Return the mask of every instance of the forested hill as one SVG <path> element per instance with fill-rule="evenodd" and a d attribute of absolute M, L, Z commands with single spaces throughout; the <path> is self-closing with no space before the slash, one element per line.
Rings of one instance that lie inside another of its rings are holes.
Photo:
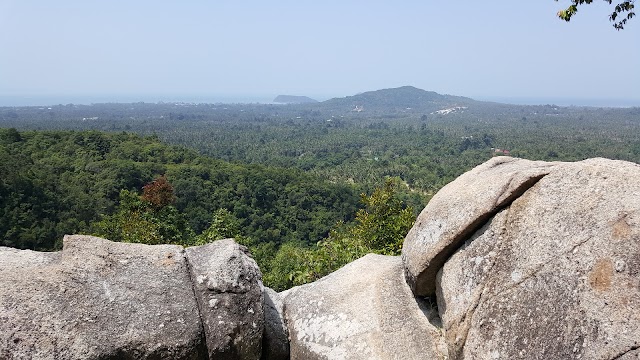
<path fill-rule="evenodd" d="M 340 109 L 357 111 L 362 110 L 390 112 L 398 110 L 411 110 L 420 112 L 429 113 L 450 107 L 461 106 L 466 106 L 477 102 L 472 99 L 460 96 L 444 95 L 431 91 L 427 91 L 410 86 L 405 86 L 401 87 L 365 92 L 357 95 L 331 99 L 318 104 L 314 108 L 327 111 Z"/>
<path fill-rule="evenodd" d="M 117 213 L 122 202 L 141 192 L 143 186 L 164 173 L 174 189 L 176 211 L 160 213 L 160 220 L 134 209 L 128 216 L 140 215 L 139 223 L 147 223 L 181 238 L 179 242 L 189 243 L 190 239 L 206 230 L 221 210 L 238 223 L 239 234 L 276 247 L 282 242 L 292 242 L 304 245 L 314 243 L 326 236 L 329 230 L 336 222 L 349 220 L 355 213 L 359 197 L 351 186 L 333 184 L 297 170 L 251 165 L 234 164 L 198 155 L 195 151 L 162 143 L 154 136 L 143 137 L 125 133 L 115 133 L 59 131 L 19 132 L 14 129 L 0 129 L 0 246 L 47 250 L 58 247 L 64 234 L 96 232 L 102 227 L 103 233 L 109 233 L 108 225 L 117 222 L 109 214 Z"/>

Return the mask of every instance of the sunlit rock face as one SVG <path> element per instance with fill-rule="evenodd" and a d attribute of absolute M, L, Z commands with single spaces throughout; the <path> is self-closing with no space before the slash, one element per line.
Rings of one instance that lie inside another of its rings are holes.
<path fill-rule="evenodd" d="M 92 236 L 75 235 L 65 237 L 63 251 L 46 253 L 0 247 L 0 359 L 260 359 L 263 325 L 263 288 L 259 269 L 244 247 L 229 239 L 186 249 L 173 245 L 149 245 L 113 242 Z"/>
<path fill-rule="evenodd" d="M 182 247 L 171 245 L 150 245 L 118 243 L 90 236 L 65 236 L 63 251 L 50 253 L 0 248 L 0 359 L 85 359 L 126 358 L 147 359 L 156 358 L 193 359 L 206 357 L 206 349 L 196 301 L 194 297 Z"/>
<path fill-rule="evenodd" d="M 526 163 L 516 159 L 494 159 L 463 175 L 443 189 L 447 195 L 454 189 L 464 189 L 452 197 L 446 213 L 466 213 L 449 217 L 437 213 L 433 206 L 443 206 L 446 196 L 428 205 L 407 237 L 403 254 L 407 277 L 416 290 L 434 289 L 450 357 L 469 359 L 556 358 L 613 359 L 637 356 L 640 343 L 640 259 L 640 166 L 628 162 L 594 159 L 573 163 Z M 512 187 L 522 175 L 543 172 L 542 176 L 521 189 L 507 201 L 493 207 L 477 206 L 484 194 Z M 504 172 L 496 171 L 496 167 L 513 168 L 518 162 L 526 166 Z M 433 259 L 446 252 L 442 264 L 433 268 Z M 421 246 L 425 251 L 415 258 L 413 252 Z"/>
<path fill-rule="evenodd" d="M 247 248 L 236 243 L 231 239 L 225 239 L 201 246 L 187 248 L 186 253 L 196 298 L 197 299 L 204 328 L 209 358 L 240 359 L 259 359 L 261 355 L 262 337 L 264 324 L 263 305 L 263 289 L 261 273 L 255 261 L 250 256 Z"/>
<path fill-rule="evenodd" d="M 495 157 L 485 163 L 462 175 L 439 191 L 420 214 L 415 224 L 406 237 L 403 245 L 402 254 L 407 280 L 412 289 L 417 295 L 428 296 L 435 294 L 435 281 L 437 272 L 458 247 L 493 215 L 506 206 L 550 172 L 555 164 L 505 157 Z"/>
<path fill-rule="evenodd" d="M 284 293 L 284 312 L 290 339 L 291 359 L 438 359 L 446 356 L 446 347 L 436 326 L 430 322 L 435 314 L 429 305 L 414 297 L 404 279 L 401 258 L 370 254 L 313 283 L 294 288 Z"/>

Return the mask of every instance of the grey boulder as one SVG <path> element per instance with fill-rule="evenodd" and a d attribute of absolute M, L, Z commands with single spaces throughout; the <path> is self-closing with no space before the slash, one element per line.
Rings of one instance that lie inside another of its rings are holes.
<path fill-rule="evenodd" d="M 263 307 L 263 289 L 261 273 L 256 263 L 250 255 L 247 248 L 236 243 L 231 238 L 204 245 L 186 249 L 186 255 L 204 328 L 209 357 L 216 359 L 259 359 L 261 355 L 261 347 L 264 322 Z"/>
<path fill-rule="evenodd" d="M 402 254 L 408 284 L 417 295 L 430 296 L 435 293 L 435 281 L 437 272 L 460 245 L 481 225 L 547 174 L 553 168 L 553 164 L 506 157 L 495 157 L 487 162 L 476 167 L 445 186 L 434 196 L 423 210 L 404 240 Z"/>
<path fill-rule="evenodd" d="M 291 359 L 445 359 L 447 350 L 438 328 L 430 322 L 434 313 L 431 306 L 414 297 L 404 280 L 401 258 L 370 254 L 351 263 L 318 281 L 288 290 L 284 299 L 284 311 L 290 339 Z"/>
<path fill-rule="evenodd" d="M 206 358 L 205 344 L 197 308 L 190 282 L 182 247 L 169 245 L 148 245 L 116 243 L 90 236 L 65 236 L 62 252 L 46 253 L 0 247 L 0 359 L 105 359 L 110 358 L 141 359 L 197 359 Z"/>
<path fill-rule="evenodd" d="M 580 162 L 548 164 L 545 176 L 487 218 L 486 211 L 465 205 L 465 198 L 452 202 L 449 213 L 473 211 L 467 216 L 480 220 L 464 221 L 475 225 L 461 233 L 470 233 L 440 268 L 436 278 L 437 301 L 451 358 L 480 359 L 619 359 L 637 356 L 640 343 L 640 223 L 640 166 L 627 162 L 602 159 L 593 159 Z M 497 173 L 495 178 L 484 178 L 487 183 L 503 189 L 503 175 Z M 421 228 L 433 228 L 439 226 L 426 217 Z M 475 191 L 468 191 L 466 203 L 476 203 Z M 537 172 L 545 165 L 531 162 L 532 172 Z M 460 187 L 456 182 L 469 178 L 464 175 L 451 186 Z M 454 224 L 447 227 L 464 228 L 463 224 Z M 443 222 L 439 216 L 432 221 Z"/>

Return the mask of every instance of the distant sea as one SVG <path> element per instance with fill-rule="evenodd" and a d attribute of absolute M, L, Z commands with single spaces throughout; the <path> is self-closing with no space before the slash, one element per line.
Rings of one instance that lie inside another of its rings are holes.
<path fill-rule="evenodd" d="M 43 106 L 75 104 L 76 105 L 87 105 L 101 103 L 134 103 L 138 102 L 155 103 L 161 102 L 204 103 L 271 103 L 276 96 L 266 95 L 228 96 L 210 95 L 212 96 L 198 95 L 178 95 L 174 96 L 168 95 L 98 95 L 86 96 L 80 95 L 76 96 L 72 95 L 66 96 L 28 96 L 0 95 L 0 106 Z"/>
<path fill-rule="evenodd" d="M 44 106 L 73 104 L 80 105 L 87 105 L 99 103 L 129 103 L 142 102 L 153 103 L 164 102 L 201 103 L 252 103 L 271 104 L 276 95 L 180 95 L 173 96 L 169 95 L 91 95 L 45 96 L 41 95 L 35 96 L 0 95 L 0 106 Z M 570 106 L 609 107 L 640 107 L 640 99 L 594 99 L 572 98 L 498 97 L 470 96 L 476 100 L 521 105 L 547 105 Z M 308 96 L 320 101 L 327 100 L 328 96 Z"/>
<path fill-rule="evenodd" d="M 519 105 L 547 105 L 570 106 L 603 107 L 640 107 L 640 99 L 606 99 L 572 98 L 564 98 L 516 97 L 488 97 L 476 96 L 478 97 L 471 97 L 476 100 Z"/>

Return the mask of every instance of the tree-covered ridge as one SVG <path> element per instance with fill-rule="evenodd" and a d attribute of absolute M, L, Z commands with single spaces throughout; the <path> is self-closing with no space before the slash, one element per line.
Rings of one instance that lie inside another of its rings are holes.
<path fill-rule="evenodd" d="M 283 242 L 314 243 L 323 238 L 337 221 L 347 221 L 354 214 L 357 204 L 357 193 L 351 186 L 332 184 L 296 170 L 250 165 L 233 164 L 205 157 L 185 148 L 163 144 L 154 136 L 143 137 L 125 133 L 108 134 L 94 131 L 76 132 L 67 131 L 19 132 L 14 129 L 0 129 L 0 238 L 4 246 L 45 250 L 57 248 L 64 234 L 88 232 L 95 230 L 92 226 L 103 217 L 117 211 L 123 198 L 131 200 L 141 194 L 142 187 L 163 174 L 172 184 L 176 198 L 172 206 L 185 218 L 194 234 L 200 234 L 209 227 L 217 210 L 224 209 L 238 219 L 242 235 L 276 246 Z"/>
<path fill-rule="evenodd" d="M 444 95 L 431 91 L 427 91 L 410 86 L 402 86 L 402 87 L 369 91 L 359 94 L 342 98 L 336 98 L 328 100 L 314 106 L 314 108 L 324 111 L 329 111 L 342 109 L 351 110 L 355 110 L 356 105 L 363 110 L 374 110 L 388 113 L 394 111 L 411 110 L 425 112 L 430 112 L 439 110 L 443 107 L 454 106 L 463 106 L 476 102 L 466 97 L 448 95 Z"/>

